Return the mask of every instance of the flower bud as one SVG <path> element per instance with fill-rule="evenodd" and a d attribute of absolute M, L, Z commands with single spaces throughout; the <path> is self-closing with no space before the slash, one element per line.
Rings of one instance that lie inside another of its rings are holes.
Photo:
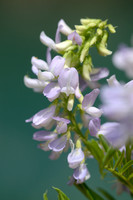
<path fill-rule="evenodd" d="M 83 76 L 86 80 L 90 80 L 90 72 L 92 67 L 92 63 L 91 58 L 92 57 L 87 58 L 84 60 L 82 74 L 83 72 Z"/>
<path fill-rule="evenodd" d="M 72 45 L 72 41 L 70 40 L 66 40 L 66 41 L 56 44 L 55 45 L 56 48 L 58 52 L 60 52 L 64 51 L 69 47 Z"/>
<path fill-rule="evenodd" d="M 114 27 L 113 27 L 111 23 L 110 25 L 109 23 L 108 28 L 111 33 L 115 33 L 116 31 Z"/>
<path fill-rule="evenodd" d="M 73 108 L 74 102 L 74 95 L 72 93 L 70 96 L 69 94 L 68 105 L 67 103 L 67 108 L 70 112 Z"/>

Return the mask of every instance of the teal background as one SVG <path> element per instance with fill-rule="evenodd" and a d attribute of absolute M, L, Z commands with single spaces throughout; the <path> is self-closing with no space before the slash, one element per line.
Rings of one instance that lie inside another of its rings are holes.
<path fill-rule="evenodd" d="M 40 33 L 43 29 L 50 37 L 54 38 L 58 21 L 62 18 L 73 28 L 75 24 L 79 24 L 80 18 L 87 17 L 94 18 L 109 19 L 109 22 L 118 27 L 116 35 L 111 35 L 109 41 L 109 49 L 113 51 L 117 49 L 119 43 L 123 42 L 130 45 L 130 39 L 133 32 L 133 27 L 132 23 L 133 19 L 133 0 L 87 0 L 76 1 L 74 0 L 54 0 L 0 0 L 0 82 L 1 80 L 0 89 L 0 162 L 0 200 L 42 200 L 42 195 L 47 188 L 49 192 L 48 195 L 50 200 L 56 199 L 56 194 L 51 187 L 52 185 L 61 189 L 72 199 L 81 200 L 85 199 L 73 186 L 71 187 L 66 184 L 68 180 L 68 176 L 72 174 L 72 170 L 68 168 L 68 165 L 66 160 L 67 154 L 63 154 L 60 159 L 56 161 L 52 161 L 48 159 L 49 153 L 44 152 L 36 148 L 37 142 L 32 140 L 32 135 L 35 131 L 30 125 L 25 123 L 25 120 L 40 110 L 48 106 L 48 102 L 43 95 L 35 93 L 31 90 L 26 88 L 23 83 L 23 78 L 26 73 L 31 74 L 31 57 L 36 56 L 45 60 L 45 52 L 46 48 L 40 43 L 39 38 Z M 88 185 L 92 188 L 96 188 L 98 186 L 102 186 L 108 190 L 110 190 L 112 186 L 112 177 L 107 177 L 104 181 L 100 180 L 100 176 L 98 172 L 97 163 L 93 160 L 88 160 L 88 168 L 92 174 L 91 179 L 87 181 Z M 104 66 L 109 68 L 111 72 L 110 74 L 117 73 L 117 78 L 127 80 L 123 72 L 120 72 L 115 69 L 111 62 L 111 57 L 105 58 L 98 56 L 94 53 L 93 61 L 96 66 Z M 130 199 L 128 195 L 124 194 L 120 196 L 116 199 Z M 111 192 L 115 197 L 115 190 L 111 190 Z"/>

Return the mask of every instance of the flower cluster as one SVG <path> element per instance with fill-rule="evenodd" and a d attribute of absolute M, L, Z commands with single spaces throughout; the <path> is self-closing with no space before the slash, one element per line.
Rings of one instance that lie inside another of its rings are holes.
<path fill-rule="evenodd" d="M 90 178 L 90 174 L 85 163 L 87 158 L 94 156 L 90 150 L 85 148 L 85 141 L 88 140 L 88 133 L 92 136 L 97 136 L 97 133 L 100 129 L 100 118 L 103 112 L 103 109 L 95 107 L 94 104 L 100 92 L 98 80 L 107 77 L 109 73 L 108 69 L 104 68 L 95 68 L 92 63 L 92 59 L 89 53 L 90 47 L 96 47 L 100 55 L 105 56 L 109 55 L 113 52 L 107 49 L 108 29 L 111 33 L 115 33 L 115 29 L 111 24 L 107 24 L 107 20 L 103 21 L 99 19 L 81 19 L 81 25 L 76 25 L 74 31 L 66 24 L 64 20 L 60 20 L 58 24 L 55 36 L 55 41 L 46 35 L 44 31 L 40 33 L 40 40 L 47 48 L 46 57 L 46 61 L 33 57 L 31 58 L 32 71 L 37 78 L 31 78 L 27 76 L 24 77 L 24 82 L 27 87 L 31 88 L 36 92 L 41 92 L 49 100 L 50 104 L 48 108 L 44 108 L 25 122 L 31 122 L 33 127 L 37 129 L 42 129 L 33 134 L 33 139 L 42 142 L 37 146 L 44 151 L 51 151 L 49 158 L 53 160 L 59 158 L 62 152 L 71 148 L 71 151 L 68 155 L 67 160 L 70 168 L 74 170 L 72 177 L 68 184 L 76 183 L 79 184 Z M 51 55 L 51 49 L 58 53 L 53 59 Z M 68 38 L 64 41 L 61 41 L 61 34 L 64 34 Z M 84 88 L 89 87 L 89 93 L 84 94 Z M 86 134 L 82 134 L 82 128 L 86 129 Z M 81 122 L 78 122 L 79 118 L 79 112 Z"/>

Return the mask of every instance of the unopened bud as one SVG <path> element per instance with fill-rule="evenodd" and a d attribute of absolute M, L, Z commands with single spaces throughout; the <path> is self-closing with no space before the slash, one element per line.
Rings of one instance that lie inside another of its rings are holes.
<path fill-rule="evenodd" d="M 100 55 L 105 56 L 113 54 L 111 53 L 113 52 L 109 50 L 103 45 L 101 44 L 97 46 L 98 51 Z"/>
<path fill-rule="evenodd" d="M 109 20 L 105 20 L 105 21 L 100 22 L 98 26 L 99 28 L 103 28 L 106 24 L 107 26 L 107 21 Z"/>
<path fill-rule="evenodd" d="M 112 24 L 110 24 L 109 23 L 108 28 L 111 33 L 115 33 L 116 31 Z"/>
<path fill-rule="evenodd" d="M 83 76 L 85 79 L 86 80 L 90 81 L 90 73 L 92 68 L 92 64 L 91 58 L 92 57 L 86 58 L 83 64 L 83 72 L 82 70 Z"/>
<path fill-rule="evenodd" d="M 97 24 L 101 22 L 101 20 L 99 19 L 92 19 L 88 18 L 86 19 L 82 19 L 80 20 L 81 24 L 86 25 L 90 24 L 88 23 L 93 23 Z"/>
<path fill-rule="evenodd" d="M 79 138 L 76 142 L 76 148 L 81 148 L 81 142 Z"/>
<path fill-rule="evenodd" d="M 100 37 L 103 33 L 103 32 L 99 27 L 97 30 L 97 33 Z"/>
<path fill-rule="evenodd" d="M 69 96 L 67 107 L 67 108 L 70 112 L 73 108 L 74 102 L 74 96 L 75 95 L 71 94 Z"/>
<path fill-rule="evenodd" d="M 64 51 L 69 47 L 72 45 L 72 41 L 70 40 L 66 40 L 66 41 L 56 44 L 55 45 L 56 48 L 58 52 L 60 52 Z"/>
<path fill-rule="evenodd" d="M 89 51 L 90 44 L 90 40 L 88 43 L 87 41 L 84 47 L 81 52 L 80 59 L 81 64 L 82 63 L 87 55 Z"/>

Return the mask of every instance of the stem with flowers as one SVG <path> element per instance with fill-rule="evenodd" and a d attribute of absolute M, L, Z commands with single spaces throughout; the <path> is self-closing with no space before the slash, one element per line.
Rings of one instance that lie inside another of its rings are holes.
<path fill-rule="evenodd" d="M 133 142 L 133 127 L 132 123 L 133 115 L 131 108 L 133 108 L 133 97 L 132 93 L 133 85 L 133 80 L 124 85 L 119 82 L 114 75 L 107 79 L 108 86 L 102 88 L 98 81 L 108 76 L 110 71 L 106 68 L 100 68 L 94 67 L 90 50 L 92 47 L 97 49 L 98 53 L 102 56 L 106 56 L 111 55 L 111 51 L 107 49 L 107 44 L 109 33 L 115 33 L 115 27 L 100 19 L 88 19 L 80 19 L 81 25 L 76 25 L 74 30 L 67 25 L 64 20 L 60 20 L 58 24 L 55 36 L 55 41 L 48 37 L 44 31 L 40 34 L 40 40 L 47 47 L 46 62 L 33 56 L 31 60 L 32 66 L 32 71 L 37 78 L 24 77 L 24 82 L 27 87 L 32 89 L 36 92 L 40 92 L 48 99 L 51 104 L 48 108 L 43 109 L 25 122 L 32 122 L 33 127 L 40 130 L 33 134 L 33 139 L 42 142 L 37 146 L 44 151 L 51 151 L 50 159 L 54 160 L 60 157 L 62 153 L 70 148 L 72 150 L 68 155 L 67 159 L 69 167 L 73 169 L 73 173 L 68 183 L 70 185 L 74 185 L 90 200 L 96 199 L 101 200 L 106 199 L 111 200 L 115 199 L 106 191 L 100 188 L 101 196 L 86 185 L 85 181 L 89 180 L 91 176 L 86 165 L 86 160 L 90 158 L 96 159 L 98 163 L 100 172 L 103 178 L 107 173 L 111 173 L 117 180 L 118 192 L 126 191 L 133 196 L 133 162 L 132 158 Z M 103 106 L 100 108 L 93 106 L 100 92 Z M 118 63 L 122 60 L 120 64 L 124 62 L 123 57 L 119 52 L 114 55 L 114 62 Z M 53 188 L 58 192 L 58 199 L 63 200 L 68 200 L 67 196 L 57 188 Z M 102 124 L 100 119 L 103 114 L 110 121 Z M 53 50 L 59 54 L 52 59 L 51 52 Z M 61 34 L 67 35 L 67 39 L 61 42 Z M 47 193 L 44 193 L 44 200 L 47 200 Z M 132 71 L 129 67 L 127 74 Z M 84 92 L 88 87 L 89 93 Z M 127 49 L 123 51 L 128 51 Z"/>

